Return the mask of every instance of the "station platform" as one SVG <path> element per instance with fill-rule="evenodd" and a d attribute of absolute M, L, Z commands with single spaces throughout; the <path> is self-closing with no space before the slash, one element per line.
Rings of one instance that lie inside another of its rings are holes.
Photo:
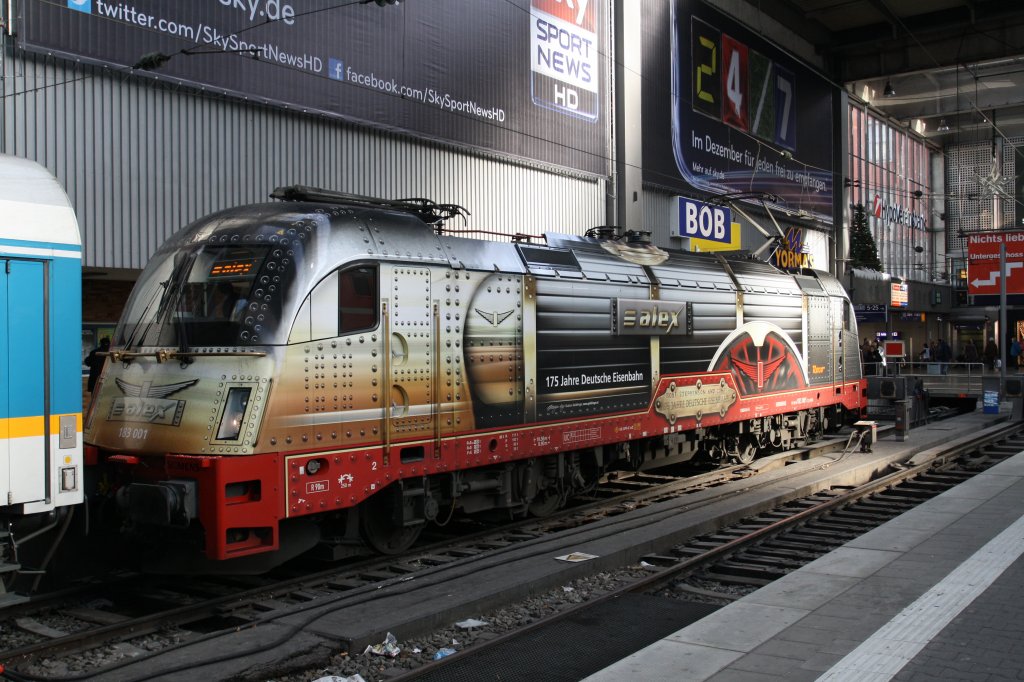
<path fill-rule="evenodd" d="M 1016 680 L 1024 678 L 1024 647 L 1019 646 L 1024 620 L 1024 454 L 1020 453 L 803 567 L 584 679 L 590 682 L 620 682 L 624 680 L 712 680 L 716 682 L 825 680 L 832 681 Z"/>

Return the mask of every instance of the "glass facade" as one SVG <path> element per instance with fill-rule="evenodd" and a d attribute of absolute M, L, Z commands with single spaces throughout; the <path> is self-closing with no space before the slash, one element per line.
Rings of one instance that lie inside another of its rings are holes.
<path fill-rule="evenodd" d="M 946 202 L 946 245 L 956 288 L 968 289 L 968 271 L 967 234 L 1018 227 L 1014 180 L 1018 164 L 1018 149 L 1024 149 L 1024 136 L 950 145 L 945 148 L 946 159 L 945 180 L 948 194 Z"/>
<path fill-rule="evenodd" d="M 876 115 L 859 103 L 849 106 L 850 152 L 847 173 L 850 205 L 863 204 L 884 271 L 894 276 L 906 279 L 930 281 L 944 278 L 947 269 L 944 261 L 934 255 L 928 233 L 932 220 L 929 209 L 931 197 L 930 152 L 924 141 L 907 131 Z"/>

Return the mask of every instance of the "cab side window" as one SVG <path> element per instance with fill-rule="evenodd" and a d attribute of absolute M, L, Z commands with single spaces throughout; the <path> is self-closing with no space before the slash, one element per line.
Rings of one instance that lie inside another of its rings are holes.
<path fill-rule="evenodd" d="M 373 266 L 359 266 L 339 272 L 338 281 L 338 328 L 341 335 L 373 329 L 377 327 L 379 314 L 378 295 L 378 269 Z"/>
<path fill-rule="evenodd" d="M 361 265 L 331 273 L 317 284 L 301 306 L 289 338 L 289 343 L 300 343 L 370 330 L 377 327 L 379 307 L 377 303 L 378 279 L 377 266 Z"/>

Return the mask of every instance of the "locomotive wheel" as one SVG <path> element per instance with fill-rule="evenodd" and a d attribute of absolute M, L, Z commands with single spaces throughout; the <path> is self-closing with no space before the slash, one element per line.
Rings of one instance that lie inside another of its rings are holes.
<path fill-rule="evenodd" d="M 360 508 L 360 528 L 364 541 L 374 550 L 387 555 L 399 554 L 409 549 L 419 537 L 425 525 L 421 523 L 413 526 L 405 526 L 395 522 L 393 515 L 393 501 L 390 495 L 385 493 L 376 495 L 363 503 Z"/>
<path fill-rule="evenodd" d="M 737 452 L 734 456 L 737 463 L 745 465 L 749 464 L 754 461 L 757 451 L 754 444 L 749 442 L 740 446 Z"/>
<path fill-rule="evenodd" d="M 549 516 L 559 509 L 562 505 L 562 498 L 554 488 L 546 488 L 538 493 L 529 504 L 528 510 L 531 515 L 541 518 Z"/>

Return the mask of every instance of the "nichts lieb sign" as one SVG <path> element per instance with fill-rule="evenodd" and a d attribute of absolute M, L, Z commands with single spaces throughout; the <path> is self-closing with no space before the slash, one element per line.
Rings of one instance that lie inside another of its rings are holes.
<path fill-rule="evenodd" d="M 612 332 L 618 335 L 692 335 L 692 311 L 690 303 L 633 299 L 616 299 L 612 301 L 613 308 L 612 320 L 614 325 Z"/>

